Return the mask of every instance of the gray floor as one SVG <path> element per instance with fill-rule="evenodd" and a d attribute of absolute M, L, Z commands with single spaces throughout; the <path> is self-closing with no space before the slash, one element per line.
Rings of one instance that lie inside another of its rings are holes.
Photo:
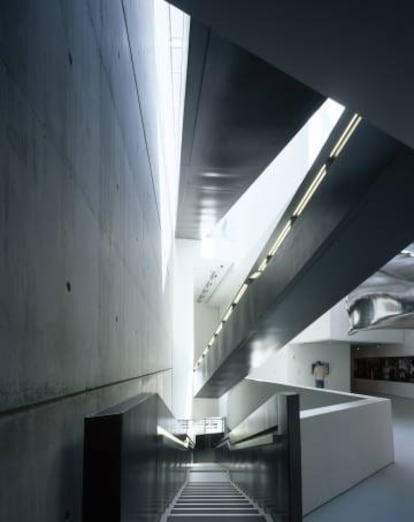
<path fill-rule="evenodd" d="M 395 455 L 395 463 L 374 475 L 340 496 L 315 511 L 304 518 L 305 522 L 414 522 L 414 400 L 396 398 L 392 398 Z M 373 434 L 373 444 L 375 444 L 375 434 Z"/>

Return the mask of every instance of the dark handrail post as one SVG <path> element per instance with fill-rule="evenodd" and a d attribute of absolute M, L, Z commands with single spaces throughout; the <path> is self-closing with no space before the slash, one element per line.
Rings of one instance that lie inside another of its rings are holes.
<path fill-rule="evenodd" d="M 300 421 L 299 394 L 291 393 L 281 393 L 278 397 L 278 431 L 282 434 L 287 436 L 288 446 L 288 453 L 287 457 L 288 461 L 289 485 L 289 518 L 290 522 L 297 522 L 302 521 L 302 484 L 301 461 L 301 446 Z"/>

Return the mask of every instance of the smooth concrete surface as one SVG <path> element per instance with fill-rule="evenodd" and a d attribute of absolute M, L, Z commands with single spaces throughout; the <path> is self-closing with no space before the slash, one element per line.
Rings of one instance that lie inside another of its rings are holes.
<path fill-rule="evenodd" d="M 391 410 L 391 402 L 387 399 L 368 398 L 359 401 L 301 412 L 302 481 L 303 485 L 303 512 L 305 515 L 393 462 L 393 440 Z"/>
<path fill-rule="evenodd" d="M 111 386 L 92 392 L 84 393 L 37 408 L 10 415 L 0 416 L 0 521 L 27 522 L 34 520 L 51 521 L 81 521 L 84 417 L 142 392 L 163 392 L 167 397 L 170 390 L 170 374 L 163 375 L 159 374 L 116 386 Z"/>
<path fill-rule="evenodd" d="M 0 7 L 0 283 L 0 520 L 7 522 L 37 520 L 45 522 L 80 521 L 83 417 L 99 408 L 105 408 L 144 390 L 157 391 L 171 402 L 171 322 L 169 316 L 171 281 L 162 286 L 160 212 L 154 78 L 153 2 L 149 0 L 44 0 L 40 2 L 3 0 Z"/>
<path fill-rule="evenodd" d="M 414 400 L 392 397 L 393 431 L 395 452 L 394 463 L 370 477 L 343 494 L 306 516 L 304 520 L 308 522 L 347 522 L 351 520 L 357 522 L 409 522 L 413 521 L 414 505 L 414 497 L 412 493 L 412 488 L 414 473 L 414 446 L 413 442 L 414 422 Z M 373 429 L 371 433 L 372 445 L 377 445 L 377 435 Z"/>

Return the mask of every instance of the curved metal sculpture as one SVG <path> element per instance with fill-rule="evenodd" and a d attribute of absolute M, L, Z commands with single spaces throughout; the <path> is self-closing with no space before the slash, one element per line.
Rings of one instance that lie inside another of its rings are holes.
<path fill-rule="evenodd" d="M 412 243 L 377 272 L 349 294 L 346 300 L 346 306 L 350 322 L 350 328 L 349 333 L 355 333 L 359 331 L 384 328 L 391 329 L 409 329 L 414 328 L 414 243 Z"/>

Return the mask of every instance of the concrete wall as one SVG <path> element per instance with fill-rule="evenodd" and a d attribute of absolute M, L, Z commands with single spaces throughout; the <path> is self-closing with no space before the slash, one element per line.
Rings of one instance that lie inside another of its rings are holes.
<path fill-rule="evenodd" d="M 22 1 L 3 0 L 0 7 L 0 321 L 0 520 L 15 521 L 41 520 L 45 522 L 81 520 L 83 416 L 145 390 L 158 391 L 171 404 L 172 328 L 170 317 L 172 290 L 170 270 L 162 281 L 161 238 L 156 103 L 154 85 L 153 1 L 149 0 L 62 0 Z"/>
<path fill-rule="evenodd" d="M 325 381 L 326 388 L 333 390 L 348 392 L 350 391 L 350 346 L 348 343 L 336 342 L 322 342 L 320 343 L 290 344 L 285 346 L 267 359 L 261 366 L 253 371 L 249 376 L 254 379 L 300 386 L 314 386 L 314 380 L 311 369 L 313 363 L 319 360 L 329 362 L 330 366 L 330 372 Z"/>

